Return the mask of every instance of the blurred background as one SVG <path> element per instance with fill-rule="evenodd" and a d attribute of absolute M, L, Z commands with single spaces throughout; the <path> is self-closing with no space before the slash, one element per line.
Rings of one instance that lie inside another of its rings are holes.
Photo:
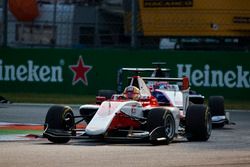
<path fill-rule="evenodd" d="M 146 48 L 176 50 L 240 50 L 247 51 L 250 47 L 250 0 L 142 0 L 0 0 L 0 46 L 4 47 L 23 48 L 55 48 L 90 48 L 111 47 L 127 48 L 131 47 L 136 48 Z"/>

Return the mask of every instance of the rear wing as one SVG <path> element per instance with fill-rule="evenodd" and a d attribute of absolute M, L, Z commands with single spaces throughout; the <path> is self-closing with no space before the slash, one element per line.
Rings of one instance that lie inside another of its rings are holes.
<path fill-rule="evenodd" d="M 121 71 L 127 71 L 142 72 L 148 72 L 146 71 L 150 72 L 153 72 L 157 69 L 155 68 L 122 68 L 118 70 Z M 162 71 L 167 72 L 171 70 L 166 68 L 161 68 Z"/>
<path fill-rule="evenodd" d="M 123 74 L 125 71 L 134 72 L 135 72 L 135 75 L 138 75 L 138 73 L 147 72 L 151 72 L 153 73 L 158 69 L 154 68 L 121 68 L 118 70 L 117 77 L 117 83 L 118 87 L 117 90 L 119 93 L 122 92 L 123 80 Z M 166 68 L 160 68 L 160 70 L 168 75 L 168 74 L 170 71 L 170 69 Z M 157 64 L 159 64 L 158 62 Z"/>

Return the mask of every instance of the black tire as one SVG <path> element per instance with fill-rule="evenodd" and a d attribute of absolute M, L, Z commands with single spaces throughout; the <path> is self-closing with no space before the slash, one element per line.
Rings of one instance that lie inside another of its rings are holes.
<path fill-rule="evenodd" d="M 50 129 L 57 130 L 68 131 L 75 126 L 75 121 L 73 112 L 71 108 L 67 106 L 52 106 L 48 111 L 46 116 L 45 123 L 45 124 L 49 130 Z M 70 139 L 70 137 L 53 137 L 46 135 L 48 136 L 45 136 L 48 140 L 54 143 L 67 143 Z"/>
<path fill-rule="evenodd" d="M 117 91 L 111 90 L 99 90 L 97 94 L 99 96 L 103 96 L 107 98 L 105 99 L 111 99 L 112 95 L 117 93 L 115 92 Z"/>
<path fill-rule="evenodd" d="M 211 135 L 212 127 L 211 115 L 206 106 L 197 104 L 195 104 L 189 106 L 186 112 L 186 129 L 185 127 L 186 132 L 186 136 L 189 141 L 207 141 Z"/>
<path fill-rule="evenodd" d="M 224 97 L 222 96 L 212 96 L 210 97 L 209 98 L 208 103 L 209 109 L 211 113 L 212 116 L 221 116 L 225 115 L 224 104 Z"/>
<path fill-rule="evenodd" d="M 209 110 L 212 116 L 225 116 L 224 101 L 224 97 L 222 96 L 211 96 L 210 98 L 209 96 L 208 104 Z M 216 128 L 220 128 L 224 127 L 225 123 L 224 121 L 223 123 L 212 124 L 214 125 L 212 126 Z"/>
<path fill-rule="evenodd" d="M 150 133 L 158 127 L 164 127 L 164 132 L 162 137 L 166 137 L 167 140 L 165 141 L 150 140 L 151 144 L 157 145 L 160 144 L 167 144 L 171 142 L 175 136 L 175 128 L 176 130 L 175 120 L 171 112 L 168 110 L 161 108 L 156 108 L 149 111 L 147 121 L 147 129 Z"/>

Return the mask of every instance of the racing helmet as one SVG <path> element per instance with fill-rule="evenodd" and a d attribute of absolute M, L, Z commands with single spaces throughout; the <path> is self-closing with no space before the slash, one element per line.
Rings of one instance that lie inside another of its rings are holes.
<path fill-rule="evenodd" d="M 139 88 L 138 88 L 134 86 L 129 86 L 125 88 L 123 94 L 126 98 L 134 100 L 137 100 L 135 101 L 139 100 L 140 96 L 140 92 Z"/>

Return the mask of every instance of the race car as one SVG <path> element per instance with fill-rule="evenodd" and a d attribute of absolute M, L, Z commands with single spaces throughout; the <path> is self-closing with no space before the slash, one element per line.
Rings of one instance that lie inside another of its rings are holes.
<path fill-rule="evenodd" d="M 145 78 L 137 75 L 130 78 L 130 82 L 121 94 L 115 94 L 109 99 L 104 101 L 99 104 L 86 104 L 79 107 L 80 116 L 74 116 L 72 109 L 68 106 L 53 106 L 48 110 L 45 121 L 45 129 L 43 136 L 53 143 L 65 143 L 73 138 L 82 139 L 86 138 L 111 139 L 123 139 L 128 140 L 128 139 L 148 141 L 152 144 L 167 144 L 174 140 L 179 135 L 186 137 L 188 141 L 207 141 L 211 134 L 212 129 L 211 114 L 205 105 L 201 104 L 194 104 L 190 105 L 188 101 L 189 96 L 189 83 L 188 78 L 161 78 L 165 81 L 176 81 L 182 83 L 181 91 L 183 95 L 183 107 L 179 108 L 175 106 L 162 106 L 152 94 L 149 88 L 146 84 L 144 80 L 155 79 L 155 77 L 149 78 Z M 77 124 L 84 121 L 87 123 L 86 127 L 77 128 Z M 76 119 L 81 119 L 77 121 Z"/>

